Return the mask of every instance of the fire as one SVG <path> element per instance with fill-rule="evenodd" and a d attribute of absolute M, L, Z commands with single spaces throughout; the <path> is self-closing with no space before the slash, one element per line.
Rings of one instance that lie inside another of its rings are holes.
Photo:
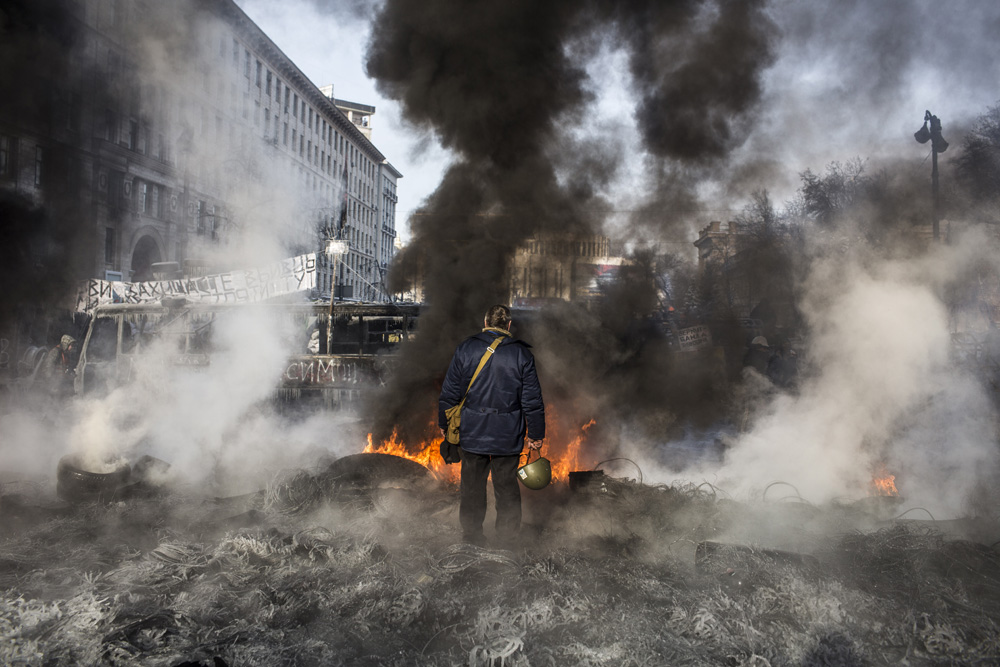
<path fill-rule="evenodd" d="M 362 453 L 384 453 L 402 457 L 419 463 L 427 468 L 439 479 L 457 483 L 459 479 L 460 466 L 445 464 L 439 453 L 440 439 L 421 442 L 412 447 L 402 440 L 395 430 L 389 439 L 376 444 L 371 433 L 367 434 L 367 444 Z M 581 447 L 588 430 L 596 423 L 592 418 L 588 423 L 579 428 L 577 434 L 571 438 L 561 433 L 559 428 L 551 428 L 540 454 L 551 461 L 553 481 L 563 481 L 568 479 L 569 472 L 579 469 Z M 522 456 L 522 464 L 527 454 L 526 449 Z"/>
<path fill-rule="evenodd" d="M 879 463 L 872 479 L 872 495 L 877 496 L 887 496 L 894 497 L 899 495 L 894 482 L 896 476 L 889 473 L 884 463 Z"/>
<path fill-rule="evenodd" d="M 548 437 L 542 451 L 543 455 L 550 460 L 552 471 L 553 481 L 562 481 L 567 480 L 570 472 L 580 469 L 581 446 L 589 429 L 596 424 L 595 420 L 591 419 L 588 423 L 579 428 L 579 432 L 574 438 L 568 439 L 560 434 L 557 429 L 553 429 L 553 437 Z"/>
<path fill-rule="evenodd" d="M 399 438 L 398 433 L 394 430 L 392 436 L 375 446 L 372 433 L 367 433 L 367 445 L 362 453 L 384 453 L 402 457 L 419 463 L 427 468 L 438 478 L 447 481 L 458 482 L 460 466 L 445 464 L 440 455 L 439 441 L 421 442 L 416 448 L 411 448 Z"/>

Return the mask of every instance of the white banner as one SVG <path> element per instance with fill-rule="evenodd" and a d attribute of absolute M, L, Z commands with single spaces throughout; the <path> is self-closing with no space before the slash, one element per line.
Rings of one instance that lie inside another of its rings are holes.
<path fill-rule="evenodd" d="M 678 333 L 680 350 L 685 351 L 691 351 L 700 349 L 711 346 L 711 337 L 708 327 L 702 325 L 681 329 Z"/>
<path fill-rule="evenodd" d="M 190 279 L 140 282 L 134 283 L 90 279 L 80 291 L 77 298 L 77 311 L 90 312 L 98 305 L 116 303 L 139 303 L 156 302 L 165 297 L 183 297 L 191 301 L 209 303 L 250 303 L 297 292 L 314 289 L 317 284 L 317 269 L 316 252 L 287 259 L 258 269 L 242 270 Z"/>

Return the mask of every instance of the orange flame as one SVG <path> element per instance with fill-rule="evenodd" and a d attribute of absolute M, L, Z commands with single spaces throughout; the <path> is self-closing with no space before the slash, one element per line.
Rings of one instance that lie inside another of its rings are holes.
<path fill-rule="evenodd" d="M 588 423 L 579 428 L 579 434 L 567 441 L 567 436 L 563 436 L 556 430 L 553 438 L 547 438 L 546 446 L 542 450 L 544 456 L 550 460 L 553 480 L 558 481 L 568 480 L 569 473 L 580 469 L 581 447 L 587 432 L 596 422 L 592 418 Z"/>
<path fill-rule="evenodd" d="M 877 496 L 887 496 L 894 497 L 899 495 L 894 482 L 896 476 L 889 473 L 884 463 L 880 463 L 877 468 L 873 476 L 871 485 L 872 489 L 872 495 Z"/>
<path fill-rule="evenodd" d="M 430 470 L 437 478 L 446 481 L 457 482 L 459 478 L 459 465 L 447 465 L 440 456 L 439 441 L 422 442 L 415 448 L 410 448 L 399 437 L 395 429 L 390 438 L 375 446 L 372 433 L 367 433 L 367 444 L 362 453 L 384 453 L 402 457 L 419 463 Z"/>
<path fill-rule="evenodd" d="M 417 462 L 429 469 L 438 479 L 458 483 L 460 466 L 445 464 L 439 453 L 440 439 L 421 442 L 412 448 L 398 436 L 395 430 L 389 439 L 375 445 L 372 433 L 367 434 L 367 444 L 362 453 L 383 453 L 398 456 Z M 551 429 L 541 453 L 551 462 L 553 481 L 563 481 L 568 479 L 569 472 L 580 469 L 580 450 L 587 432 L 596 422 L 592 419 L 580 428 L 578 434 L 571 439 L 560 433 L 558 428 Z M 527 452 L 522 453 L 522 463 Z"/>

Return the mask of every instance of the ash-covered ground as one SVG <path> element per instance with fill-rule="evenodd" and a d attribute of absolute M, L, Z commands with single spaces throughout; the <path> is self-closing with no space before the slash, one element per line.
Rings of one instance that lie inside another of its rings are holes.
<path fill-rule="evenodd" d="M 457 527 L 458 490 L 405 460 L 363 453 L 283 472 L 258 492 L 221 499 L 168 474 L 136 483 L 103 502 L 65 502 L 56 497 L 54 480 L 7 476 L 0 481 L 0 664 L 23 665 L 937 665 L 998 664 L 1000 654 L 1000 527 L 987 520 L 936 521 L 897 498 L 871 498 L 820 506 L 804 502 L 788 484 L 768 488 L 759 501 L 736 502 L 711 485 L 651 485 L 603 474 L 575 487 L 560 481 L 541 491 L 523 490 L 525 517 L 523 541 L 480 548 L 460 543 Z"/>

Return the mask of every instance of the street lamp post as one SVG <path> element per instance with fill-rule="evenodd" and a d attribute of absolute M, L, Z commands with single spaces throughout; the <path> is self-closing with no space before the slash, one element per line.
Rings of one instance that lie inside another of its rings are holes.
<path fill-rule="evenodd" d="M 334 324 L 334 310 L 336 285 L 337 263 L 338 259 L 349 251 L 349 243 L 344 240 L 330 238 L 327 242 L 325 250 L 331 262 L 332 274 L 330 296 L 330 305 L 328 313 L 327 334 L 326 332 L 327 344 L 326 349 L 329 354 L 332 338 L 332 332 Z"/>
<path fill-rule="evenodd" d="M 336 281 L 337 265 L 338 259 L 349 252 L 349 244 L 346 240 L 332 239 L 328 239 L 326 247 L 326 253 L 330 258 L 333 271 L 333 279 L 331 282 L 331 292 L 330 296 L 332 305 L 334 299 L 334 294 L 336 290 Z"/>
<path fill-rule="evenodd" d="M 938 163 L 938 154 L 944 152 L 949 144 L 943 139 L 940 119 L 928 110 L 925 113 L 924 124 L 914 135 L 917 142 L 923 144 L 930 140 L 932 144 L 932 187 L 933 209 L 932 219 L 933 239 L 938 242 L 939 238 L 940 201 L 939 196 Z"/>

